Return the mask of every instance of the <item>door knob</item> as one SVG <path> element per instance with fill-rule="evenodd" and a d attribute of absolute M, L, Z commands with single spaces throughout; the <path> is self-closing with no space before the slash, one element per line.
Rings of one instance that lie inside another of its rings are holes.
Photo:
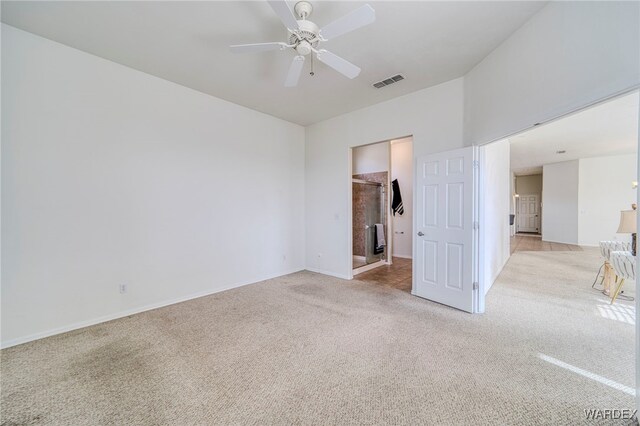
<path fill-rule="evenodd" d="M 424 236 L 424 233 L 420 231 L 416 234 L 419 236 Z"/>

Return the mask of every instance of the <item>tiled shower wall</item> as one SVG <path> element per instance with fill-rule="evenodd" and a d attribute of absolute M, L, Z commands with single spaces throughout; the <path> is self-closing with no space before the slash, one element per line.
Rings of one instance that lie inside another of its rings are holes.
<path fill-rule="evenodd" d="M 364 196 L 363 185 L 357 184 L 352 184 L 353 189 L 352 194 L 353 224 L 353 256 L 365 256 L 365 221 L 364 212 L 365 200 Z M 388 213 L 389 192 L 388 187 L 388 172 L 381 172 L 352 175 L 353 179 L 359 179 L 374 182 L 382 183 L 384 186 L 385 226 L 385 236 L 388 242 L 389 238 L 386 228 L 386 217 Z M 387 251 L 385 247 L 385 258 L 387 255 Z"/>

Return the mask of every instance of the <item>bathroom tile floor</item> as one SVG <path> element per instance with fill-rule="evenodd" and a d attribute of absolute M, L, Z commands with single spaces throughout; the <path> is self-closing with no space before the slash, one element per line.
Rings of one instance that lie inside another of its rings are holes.
<path fill-rule="evenodd" d="M 363 273 L 356 275 L 353 279 L 360 281 L 382 286 L 391 287 L 407 292 L 411 292 L 412 282 L 412 260 L 403 258 L 394 257 L 391 265 L 384 265 Z"/>

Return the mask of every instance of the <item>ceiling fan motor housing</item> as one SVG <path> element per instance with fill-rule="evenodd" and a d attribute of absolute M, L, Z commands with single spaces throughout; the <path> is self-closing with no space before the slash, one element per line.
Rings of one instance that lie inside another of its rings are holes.
<path fill-rule="evenodd" d="M 301 55 L 305 56 L 311 53 L 311 47 L 316 48 L 319 41 L 318 37 L 319 27 L 311 21 L 305 20 L 298 20 L 299 29 L 292 32 L 289 38 L 289 44 L 295 46 L 295 50 Z"/>

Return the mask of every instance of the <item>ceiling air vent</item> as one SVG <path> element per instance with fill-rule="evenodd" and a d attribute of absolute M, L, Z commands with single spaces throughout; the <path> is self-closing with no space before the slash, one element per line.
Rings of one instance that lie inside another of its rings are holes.
<path fill-rule="evenodd" d="M 398 75 L 393 76 L 373 84 L 373 87 L 378 88 L 378 89 L 397 82 L 403 80 L 404 78 L 403 76 L 398 74 Z"/>

